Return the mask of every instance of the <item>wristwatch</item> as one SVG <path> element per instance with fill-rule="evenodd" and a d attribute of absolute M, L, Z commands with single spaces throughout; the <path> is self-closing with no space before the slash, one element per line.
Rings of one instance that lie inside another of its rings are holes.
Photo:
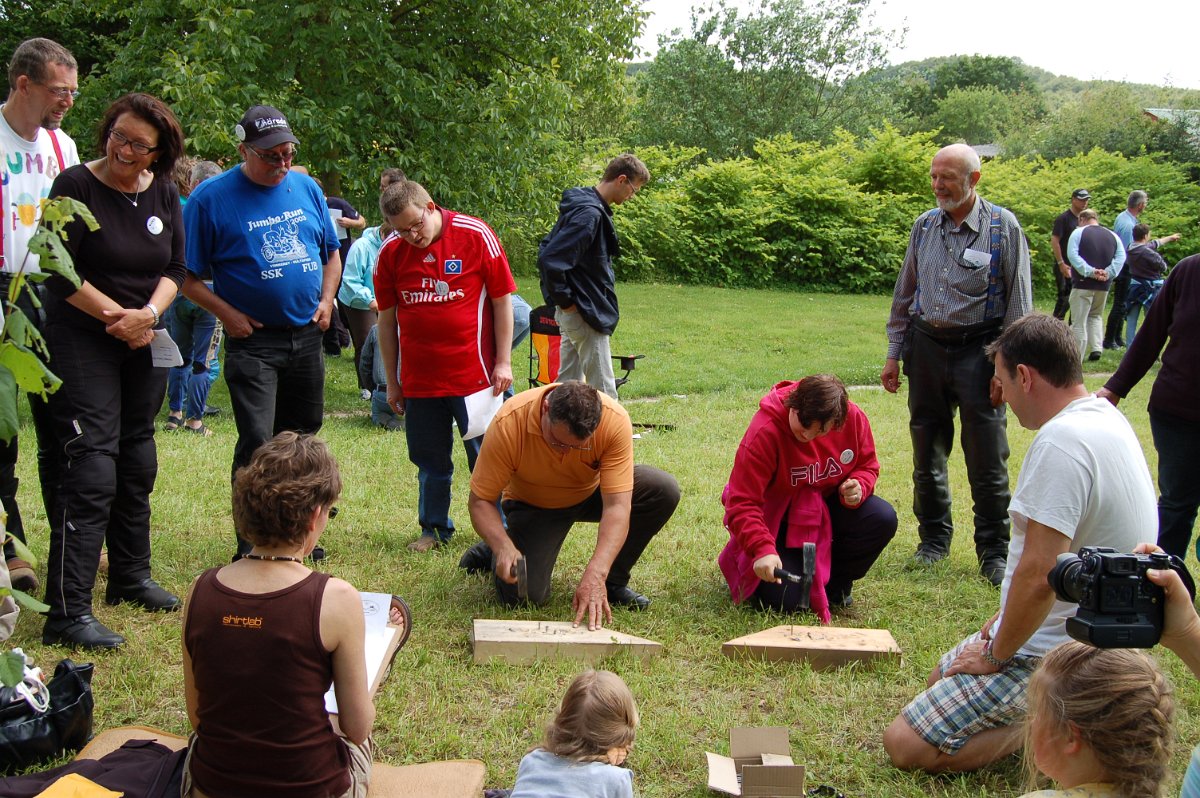
<path fill-rule="evenodd" d="M 1013 656 L 1002 660 L 995 657 L 992 652 L 993 641 L 989 640 L 984 643 L 981 653 L 982 658 L 987 662 L 1000 670 L 1005 670 L 1012 662 Z"/>

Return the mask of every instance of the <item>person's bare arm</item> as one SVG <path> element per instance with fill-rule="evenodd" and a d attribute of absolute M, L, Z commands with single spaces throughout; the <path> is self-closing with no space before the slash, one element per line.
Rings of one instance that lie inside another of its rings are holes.
<path fill-rule="evenodd" d="M 339 250 L 334 250 L 329 255 L 322 272 L 322 286 L 320 298 L 317 309 L 312 320 L 316 322 L 322 331 L 328 329 L 332 318 L 332 313 L 336 311 L 336 293 L 342 277 L 342 264 Z"/>
<path fill-rule="evenodd" d="M 507 294 L 492 300 L 495 347 L 495 363 L 491 377 L 494 396 L 499 396 L 513 384 L 511 360 L 513 325 L 513 316 L 511 295 Z"/>
<path fill-rule="evenodd" d="M 521 553 L 515 546 L 505 530 L 501 517 L 494 500 L 486 500 L 470 490 L 468 498 L 468 509 L 474 529 L 492 550 L 496 565 L 496 575 L 503 581 L 510 584 L 515 583 L 514 566 Z"/>
<path fill-rule="evenodd" d="M 1055 258 L 1057 268 L 1064 278 L 1070 278 L 1071 268 L 1067 262 L 1064 252 L 1062 251 L 1060 237 L 1052 233 L 1051 240 L 1051 248 Z"/>
<path fill-rule="evenodd" d="M 1047 526 L 1031 520 L 1026 533 L 1025 546 L 1013 575 L 999 629 L 992 629 L 991 653 L 996 660 L 1006 660 L 1013 656 L 1038 629 L 1053 606 L 1055 595 L 1047 580 L 1047 575 L 1054 566 L 1058 555 L 1069 550 L 1070 541 L 1065 535 Z M 959 673 L 984 674 L 997 672 L 997 668 L 982 657 L 983 643 L 976 643 L 966 647 L 944 674 L 949 676 Z"/>
<path fill-rule="evenodd" d="M 184 601 L 182 617 L 182 628 L 184 632 L 181 636 L 182 657 L 186 711 L 193 731 L 197 730 L 199 725 L 198 707 L 200 698 L 195 683 L 191 658 L 187 647 L 185 638 L 188 618 L 196 583 L 194 580 Z"/>
<path fill-rule="evenodd" d="M 373 727 L 376 711 L 368 691 L 365 658 L 365 625 L 360 595 L 351 585 L 333 577 L 326 585 L 320 613 L 320 633 L 322 641 L 332 656 L 334 686 L 338 707 L 337 724 L 342 734 L 356 744 L 362 744 L 368 737 Z"/>
<path fill-rule="evenodd" d="M 574 625 L 578 625 L 587 616 L 589 630 L 602 628 L 604 622 L 612 623 L 611 609 L 608 603 L 606 582 L 611 566 L 627 537 L 632 503 L 632 490 L 602 495 L 602 512 L 598 530 L 596 547 L 582 575 L 573 600 Z"/>
<path fill-rule="evenodd" d="M 1160 642 L 1178 655 L 1195 677 L 1200 678 L 1200 618 L 1197 614 L 1193 600 L 1181 578 L 1173 569 L 1162 570 L 1152 569 L 1147 571 L 1147 577 L 1155 584 L 1164 589 L 1166 601 L 1164 616 L 1164 628 Z M 1135 553 L 1147 554 L 1164 551 L 1154 544 L 1143 543 L 1134 548 Z"/>

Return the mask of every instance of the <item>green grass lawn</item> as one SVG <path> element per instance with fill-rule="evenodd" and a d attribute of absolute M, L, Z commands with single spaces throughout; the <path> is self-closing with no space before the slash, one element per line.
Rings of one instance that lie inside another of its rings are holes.
<path fill-rule="evenodd" d="M 675 431 L 648 431 L 635 445 L 637 460 L 672 471 L 684 490 L 680 508 L 633 573 L 632 585 L 655 601 L 645 614 L 616 610 L 613 628 L 663 642 L 665 655 L 645 663 L 619 656 L 604 663 L 625 677 L 640 705 L 642 723 L 630 764 L 640 796 L 707 796 L 704 750 L 726 753 L 731 725 L 779 725 L 791 728 L 794 758 L 807 765 L 810 782 L 831 784 L 856 797 L 1020 795 L 1023 767 L 1018 757 L 976 774 L 944 778 L 902 773 L 889 766 L 879 736 L 901 706 L 919 691 L 939 654 L 986 620 L 997 609 L 998 593 L 978 576 L 971 539 L 969 494 L 960 455 L 951 465 L 958 533 L 951 557 L 927 571 L 907 568 L 917 538 L 911 510 L 910 456 L 905 399 L 878 389 L 889 299 L 653 285 L 621 285 L 622 321 L 613 340 L 613 352 L 646 355 L 621 393 L 635 421 L 672 423 Z M 404 436 L 372 427 L 357 391 L 348 354 L 328 361 L 326 437 L 339 460 L 345 483 L 339 514 L 322 540 L 330 556 L 323 567 L 363 589 L 401 593 L 413 606 L 415 631 L 377 697 L 379 758 L 392 764 L 467 757 L 486 761 L 490 786 L 511 786 L 520 757 L 535 743 L 579 665 L 547 661 L 531 667 L 472 664 L 468 635 L 473 617 L 569 619 L 571 594 L 595 540 L 595 525 L 576 526 L 559 558 L 551 604 L 538 610 L 504 611 L 493 601 L 490 580 L 465 577 L 455 564 L 474 539 L 465 506 L 467 468 L 460 449 L 453 509 L 460 532 L 446 549 L 419 556 L 405 549 L 417 533 L 415 469 L 406 458 Z M 719 499 L 738 442 L 762 394 L 776 381 L 818 372 L 839 373 L 872 421 L 883 470 L 876 491 L 899 510 L 901 530 L 866 579 L 856 585 L 854 610 L 834 618 L 837 625 L 890 629 L 904 651 L 903 664 L 815 673 L 805 665 L 733 661 L 720 654 L 722 641 L 792 620 L 734 607 L 714 560 L 727 539 Z M 200 570 L 229 561 L 233 538 L 229 506 L 229 469 L 235 432 L 223 383 L 209 401 L 227 410 L 210 424 L 216 434 L 207 440 L 181 432 L 157 435 L 161 467 L 153 503 L 154 574 L 165 586 L 181 594 Z M 121 652 L 80 656 L 95 661 L 96 729 L 143 723 L 183 734 L 188 731 L 182 686 L 179 618 L 103 606 L 103 583 L 95 591 L 98 617 L 130 640 Z M 1176 782 L 1199 735 L 1200 691 L 1173 654 L 1159 650 L 1158 659 L 1176 680 L 1181 707 Z M 34 551 L 45 557 L 48 531 L 38 505 L 32 429 L 24 428 L 21 499 Z M 12 640 L 48 667 L 65 652 L 40 645 L 41 618 L 27 613 Z M 1149 380 L 1124 405 L 1155 471 L 1145 407 Z M 1021 429 L 1010 415 L 1013 481 L 1033 432 Z M 1096 389 L 1118 360 L 1109 352 L 1089 369 L 1088 387 Z M 515 371 L 524 386 L 526 347 L 516 355 Z"/>

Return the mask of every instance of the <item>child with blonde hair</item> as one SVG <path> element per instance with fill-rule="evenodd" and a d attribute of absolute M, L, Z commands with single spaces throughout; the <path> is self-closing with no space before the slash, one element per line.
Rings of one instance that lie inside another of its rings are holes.
<path fill-rule="evenodd" d="M 541 746 L 530 751 L 521 761 L 511 798 L 633 798 L 632 772 L 619 766 L 625 761 L 633 744 L 638 722 L 638 711 L 632 694 L 621 678 L 612 672 L 589 670 L 576 677 L 568 688 L 554 721 L 548 726 Z"/>
<path fill-rule="evenodd" d="M 1047 654 L 1029 683 L 1026 729 L 1026 755 L 1033 781 L 1037 776 L 1036 770 L 1057 782 L 1061 789 L 1029 792 L 1023 798 L 1155 798 L 1161 795 L 1161 783 L 1167 773 L 1173 737 L 1174 700 L 1171 683 L 1145 653 L 1129 649 L 1098 649 L 1076 641 L 1058 646 Z"/>

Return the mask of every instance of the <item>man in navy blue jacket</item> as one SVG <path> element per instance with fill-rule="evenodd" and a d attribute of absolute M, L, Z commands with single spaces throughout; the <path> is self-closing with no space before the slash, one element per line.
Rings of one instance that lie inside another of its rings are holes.
<path fill-rule="evenodd" d="M 580 380 L 617 399 L 609 342 L 619 318 L 612 261 L 619 253 L 619 245 L 612 219 L 612 205 L 628 201 L 650 178 L 646 165 L 627 152 L 610 161 L 598 186 L 572 188 L 563 192 L 557 224 L 540 243 L 538 261 L 542 293 L 546 302 L 556 307 L 555 316 L 561 332 L 560 368 L 557 381 Z"/>

